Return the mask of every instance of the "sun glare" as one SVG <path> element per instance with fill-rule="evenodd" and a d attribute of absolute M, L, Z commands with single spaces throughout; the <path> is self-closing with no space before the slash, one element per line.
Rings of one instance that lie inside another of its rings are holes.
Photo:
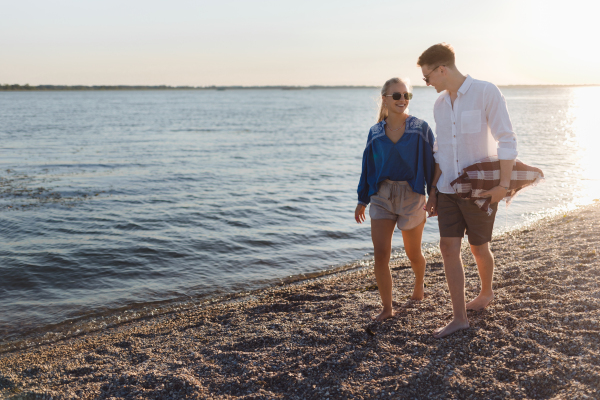
<path fill-rule="evenodd" d="M 598 154 L 597 150 L 600 146 L 600 136 L 598 133 L 597 114 L 600 109 L 600 87 L 577 87 L 572 89 L 572 101 L 569 109 L 570 119 L 572 122 L 570 129 L 571 135 L 566 140 L 565 149 L 573 149 L 573 157 L 576 157 L 581 181 L 580 193 L 577 202 L 581 204 L 587 204 L 595 200 L 600 198 L 600 180 L 597 173 L 600 169 L 598 165 Z"/>
<path fill-rule="evenodd" d="M 539 84 L 586 84 L 599 83 L 597 73 L 600 62 L 600 54 L 597 50 L 596 36 L 593 32 L 597 23 L 597 13 L 581 11 L 590 7 L 579 0 L 574 0 L 568 3 L 552 0 L 550 1 L 530 1 L 523 4 L 525 12 L 521 15 L 524 31 L 518 33 L 515 37 L 515 47 L 519 49 L 521 57 L 519 61 L 524 62 L 520 69 L 528 72 L 529 78 Z"/>

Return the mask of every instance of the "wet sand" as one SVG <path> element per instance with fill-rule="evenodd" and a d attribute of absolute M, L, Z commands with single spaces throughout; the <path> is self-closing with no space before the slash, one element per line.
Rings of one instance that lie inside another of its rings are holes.
<path fill-rule="evenodd" d="M 496 258 L 495 299 L 484 311 L 469 311 L 471 328 L 442 339 L 432 338 L 431 331 L 451 321 L 451 308 L 440 255 L 427 254 L 426 299 L 420 302 L 408 302 L 414 279 L 408 263 L 402 259 L 392 264 L 397 317 L 376 324 L 369 319 L 379 311 L 379 298 L 371 268 L 344 273 L 280 287 L 266 289 L 242 300 L 215 304 L 140 320 L 86 335 L 0 355 L 0 398 L 15 399 L 274 399 L 343 399 L 347 398 L 488 399 L 520 398 L 547 399 L 600 398 L 600 206 L 599 202 L 564 215 L 543 220 L 529 227 L 493 239 L 492 248 Z M 465 246 L 464 255 L 468 300 L 476 296 L 480 285 L 474 261 Z"/>

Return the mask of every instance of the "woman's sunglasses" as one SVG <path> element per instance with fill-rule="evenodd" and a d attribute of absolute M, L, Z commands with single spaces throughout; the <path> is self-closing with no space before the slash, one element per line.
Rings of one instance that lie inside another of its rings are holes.
<path fill-rule="evenodd" d="M 383 95 L 386 97 L 392 97 L 394 101 L 395 100 L 400 100 L 403 96 L 405 100 L 411 100 L 413 96 L 413 94 L 408 92 L 403 94 L 398 92 L 396 92 L 390 95 Z"/>

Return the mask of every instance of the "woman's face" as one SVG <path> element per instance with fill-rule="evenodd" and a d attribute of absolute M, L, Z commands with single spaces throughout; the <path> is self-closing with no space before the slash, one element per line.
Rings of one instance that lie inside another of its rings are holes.
<path fill-rule="evenodd" d="M 409 100 L 404 99 L 404 94 L 408 93 L 408 89 L 404 83 L 399 82 L 390 86 L 390 87 L 385 94 L 389 96 L 382 96 L 382 101 L 384 105 L 388 111 L 388 115 L 393 114 L 400 114 L 405 113 L 409 104 Z M 390 95 L 394 93 L 401 93 L 402 95 L 399 100 L 394 100 Z"/>

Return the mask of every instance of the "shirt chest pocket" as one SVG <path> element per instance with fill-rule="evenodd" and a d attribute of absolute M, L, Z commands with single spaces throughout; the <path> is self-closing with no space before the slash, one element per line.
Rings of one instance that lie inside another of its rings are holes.
<path fill-rule="evenodd" d="M 471 111 L 465 111 L 461 113 L 461 132 L 469 134 L 481 132 L 481 110 L 473 110 Z"/>

